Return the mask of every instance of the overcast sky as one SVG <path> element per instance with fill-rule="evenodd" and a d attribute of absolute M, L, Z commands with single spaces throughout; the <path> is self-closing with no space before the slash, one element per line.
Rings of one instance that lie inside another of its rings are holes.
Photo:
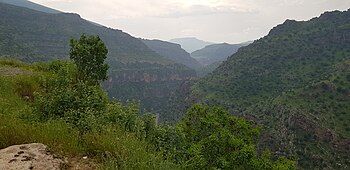
<path fill-rule="evenodd" d="M 307 20 L 317 16 L 326 11 L 333 10 L 345 10 L 350 8 L 350 0 L 30 0 L 65 12 L 72 12 L 80 14 L 84 18 L 99 23 L 106 26 L 122 30 L 134 36 L 143 38 L 169 40 L 173 38 L 188 37 L 196 37 L 207 41 L 220 42 L 237 43 L 257 39 L 267 34 L 271 28 L 283 22 L 287 19 L 303 20 Z"/>

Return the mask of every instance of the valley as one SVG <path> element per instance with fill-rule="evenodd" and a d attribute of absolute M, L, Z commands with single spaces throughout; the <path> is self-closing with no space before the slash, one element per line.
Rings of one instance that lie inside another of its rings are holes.
<path fill-rule="evenodd" d="M 324 12 L 316 17 L 301 21 L 288 19 L 270 29 L 269 33 L 257 40 L 240 43 L 230 43 L 201 40 L 191 36 L 166 40 L 137 37 L 126 32 L 87 20 L 75 13 L 68 13 L 24 0 L 0 0 L 0 150 L 17 145 L 39 146 L 49 150 L 56 161 L 55 169 L 73 169 L 81 165 L 87 169 L 349 169 L 350 162 L 350 9 Z M 6 158 L 6 167 L 17 161 Z M 171 20 L 167 14 L 161 18 Z"/>

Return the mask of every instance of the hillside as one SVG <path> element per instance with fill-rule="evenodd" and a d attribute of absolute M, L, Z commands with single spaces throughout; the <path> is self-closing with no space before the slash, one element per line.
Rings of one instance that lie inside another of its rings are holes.
<path fill-rule="evenodd" d="M 82 33 L 98 35 L 105 41 L 109 50 L 109 55 L 110 61 L 127 62 L 154 62 L 164 64 L 171 64 L 172 62 L 160 56 L 151 50 L 139 40 L 119 30 L 97 26 L 81 18 L 79 15 L 66 13 L 52 14 L 45 13 L 29 9 L 0 3 L 1 15 L 0 13 L 1 37 L 2 43 L 0 47 L 1 49 L 1 55 L 10 55 L 28 61 L 34 61 L 51 60 L 47 57 L 56 58 L 66 58 L 69 50 L 68 45 L 70 38 L 78 38 Z"/>
<path fill-rule="evenodd" d="M 60 11 L 43 6 L 32 2 L 27 0 L 0 0 L 0 3 L 4 3 L 13 5 L 21 7 L 23 7 L 47 13 L 58 14 L 56 13 L 61 13 Z"/>
<path fill-rule="evenodd" d="M 182 47 L 178 44 L 168 42 L 159 40 L 152 40 L 142 39 L 143 42 L 151 49 L 156 52 L 160 55 L 165 57 L 166 58 L 174 61 L 177 63 L 179 63 L 185 65 L 190 68 L 195 69 L 201 67 L 200 63 L 191 57 L 191 55 L 181 48 Z"/>
<path fill-rule="evenodd" d="M 110 66 L 110 78 L 105 87 L 110 93 L 110 98 L 123 99 L 123 101 L 136 99 L 137 100 L 147 98 L 147 104 L 143 104 L 144 100 L 140 101 L 142 106 L 148 106 L 143 109 L 152 109 L 159 110 L 158 105 L 158 101 L 165 101 L 170 94 L 183 80 L 190 79 L 196 75 L 195 71 L 181 64 L 177 64 L 171 60 L 161 56 L 149 48 L 141 41 L 119 30 L 103 27 L 82 19 L 79 15 L 75 14 L 62 13 L 56 14 L 45 13 L 21 7 L 0 3 L 0 56 L 19 59 L 26 62 L 45 61 L 60 59 L 67 59 L 69 50 L 69 39 L 78 37 L 84 33 L 94 35 L 99 35 L 101 39 L 105 42 L 109 52 L 107 61 Z M 137 91 L 141 93 L 124 93 L 124 87 L 132 91 Z M 132 84 L 137 83 L 137 87 L 128 83 Z M 162 91 L 154 94 L 157 90 Z"/>
<path fill-rule="evenodd" d="M 99 85 L 83 81 L 79 75 L 87 73 L 79 72 L 78 65 L 75 61 L 58 61 L 43 63 L 26 64 L 15 60 L 0 60 L 0 154 L 0 167 L 7 169 L 98 169 L 204 169 L 209 167 L 213 169 L 295 169 L 295 162 L 282 157 L 275 159 L 267 153 L 260 155 L 256 150 L 259 133 L 259 128 L 249 121 L 230 115 L 227 111 L 220 108 L 197 105 L 189 109 L 185 119 L 174 126 L 162 126 L 157 124 L 155 114 L 140 115 L 141 109 L 137 104 L 130 102 L 125 105 L 119 102 L 108 100 L 107 95 Z M 192 151 L 197 147 L 203 148 L 203 150 Z M 209 152 L 215 147 L 217 152 Z M 218 135 L 225 133 L 225 136 Z"/>
<path fill-rule="evenodd" d="M 191 53 L 195 51 L 203 48 L 208 45 L 212 44 L 214 43 L 204 41 L 193 37 L 189 37 L 185 38 L 178 38 L 169 40 L 169 42 L 176 43 L 176 44 L 180 44 L 182 48 L 188 52 L 189 53 Z"/>
<path fill-rule="evenodd" d="M 221 44 L 214 44 L 206 46 L 203 48 L 195 51 L 191 53 L 191 56 L 201 63 L 201 64 L 205 66 L 215 63 L 224 61 L 230 56 L 234 54 L 240 47 L 244 46 L 246 45 L 240 44 L 231 44 L 223 43 Z"/>
<path fill-rule="evenodd" d="M 278 155 L 294 155 L 298 157 L 299 166 L 306 169 L 348 169 L 350 165 L 349 159 L 350 133 L 348 126 L 350 122 L 350 86 L 349 82 L 350 40 L 350 10 L 342 12 L 338 11 L 324 13 L 319 18 L 314 18 L 309 21 L 299 21 L 288 20 L 272 29 L 268 35 L 247 46 L 240 49 L 211 74 L 202 79 L 192 87 L 192 95 L 196 96 L 197 100 L 212 104 L 218 104 L 229 108 L 233 113 L 238 114 L 262 124 L 266 127 L 261 143 L 262 146 L 269 146 Z"/>

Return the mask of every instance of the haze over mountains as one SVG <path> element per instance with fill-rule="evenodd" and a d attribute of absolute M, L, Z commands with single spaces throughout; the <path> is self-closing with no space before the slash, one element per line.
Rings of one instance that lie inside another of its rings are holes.
<path fill-rule="evenodd" d="M 181 45 L 181 47 L 189 53 L 191 53 L 195 51 L 203 48 L 208 45 L 213 44 L 215 43 L 209 42 L 205 42 L 207 41 L 200 40 L 194 37 L 187 37 L 185 38 L 179 38 L 168 40 L 171 42 L 176 43 Z"/>
<path fill-rule="evenodd" d="M 118 167 L 129 163 L 124 160 L 147 164 L 157 162 L 162 162 L 162 169 L 179 166 L 184 169 L 202 169 L 208 167 L 215 169 L 289 169 L 295 160 L 299 169 L 349 169 L 350 161 L 350 10 L 326 12 L 318 17 L 305 21 L 288 20 L 276 26 L 265 36 L 253 42 L 238 44 L 221 43 L 217 44 L 200 40 L 196 38 L 180 38 L 167 41 L 136 38 L 120 30 L 97 25 L 82 18 L 77 14 L 65 13 L 24 0 L 0 0 L 0 93 L 0 106 L 8 109 L 0 110 L 0 122 L 7 112 L 11 113 L 36 111 L 51 112 L 50 104 L 55 103 L 61 112 L 60 106 L 73 105 L 67 100 L 80 98 L 76 96 L 78 84 L 74 80 L 74 64 L 69 62 L 39 63 L 31 65 L 5 59 L 14 59 L 29 63 L 69 59 L 69 39 L 79 37 L 85 33 L 89 35 L 99 35 L 109 51 L 106 61 L 109 66 L 108 80 L 101 84 L 112 101 L 108 100 L 100 86 L 96 86 L 78 105 L 89 105 L 90 100 L 95 102 L 91 108 L 104 104 L 109 105 L 91 115 L 93 109 L 79 108 L 76 112 L 69 109 L 63 114 L 68 120 L 61 118 L 53 125 L 52 131 L 63 126 L 72 119 L 77 122 L 77 127 L 67 127 L 70 135 L 83 138 L 75 140 L 80 148 L 73 152 L 84 156 L 88 154 L 114 158 Z M 45 95 L 53 94 L 44 82 L 52 80 L 70 90 L 66 97 L 65 89 L 52 96 L 46 96 L 50 99 L 48 106 L 36 108 L 38 103 L 47 101 L 36 94 L 41 92 Z M 0 128 L 10 129 L 25 123 L 21 118 L 28 118 L 40 122 L 57 118 L 47 116 L 31 118 L 32 114 L 20 115 L 18 120 L 9 115 L 10 123 Z M 13 136 L 26 143 L 26 138 L 16 137 L 23 133 L 0 133 L 0 147 L 8 144 L 2 141 L 1 135 Z M 87 128 L 92 124 L 97 127 L 108 124 L 107 132 Z M 86 135 L 77 130 L 79 128 L 95 135 Z M 63 100 L 56 103 L 56 95 L 62 95 Z M 45 124 L 34 130 L 50 127 L 52 124 Z M 30 125 L 21 127 L 20 131 L 31 129 Z M 276 165 L 269 158 L 287 166 Z M 136 154 L 136 158 L 130 161 L 128 156 Z M 87 113 L 87 116 L 76 117 L 79 113 Z M 145 147 L 147 151 L 141 152 L 139 147 Z M 175 166 L 166 166 L 168 161 Z M 97 139 L 107 139 L 99 143 Z M 60 133 L 65 134 L 65 130 L 61 129 Z M 204 108 L 195 104 L 204 104 Z M 228 109 L 228 113 L 219 108 Z M 60 135 L 55 141 L 61 141 Z M 70 139 L 69 135 L 61 137 Z M 18 111 L 17 105 L 22 106 Z M 123 151 L 110 149 L 115 148 Z"/>
<path fill-rule="evenodd" d="M 231 44 L 223 43 L 221 44 L 214 44 L 206 46 L 203 48 L 195 51 L 191 53 L 191 56 L 201 63 L 202 65 L 206 66 L 214 63 L 219 62 L 225 61 L 228 57 L 239 51 L 237 50 L 246 44 Z"/>
<path fill-rule="evenodd" d="M 143 39 L 142 41 L 151 49 L 161 55 L 165 57 L 178 63 L 184 64 L 190 68 L 195 69 L 197 69 L 201 67 L 201 65 L 198 61 L 191 57 L 191 54 L 190 54 L 183 49 L 182 50 L 181 45 L 164 41 L 158 40 L 149 40 Z"/>

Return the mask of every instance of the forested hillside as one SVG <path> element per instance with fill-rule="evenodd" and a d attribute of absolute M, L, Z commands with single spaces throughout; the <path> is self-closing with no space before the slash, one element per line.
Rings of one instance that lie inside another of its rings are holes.
<path fill-rule="evenodd" d="M 272 29 L 269 34 L 246 47 L 242 47 L 237 53 L 233 55 L 211 74 L 202 79 L 192 87 L 192 94 L 199 100 L 209 104 L 220 105 L 227 107 L 234 113 L 258 122 L 266 127 L 261 143 L 262 146 L 268 146 L 274 150 L 276 155 L 295 155 L 298 159 L 298 163 L 302 168 L 311 169 L 317 168 L 324 169 L 348 169 L 350 165 L 349 158 L 350 130 L 348 126 L 350 122 L 350 91 L 349 80 L 350 72 L 349 68 L 350 54 L 350 10 L 342 12 L 338 11 L 324 13 L 320 17 L 305 21 L 299 21 L 288 20 L 284 23 Z"/>
<path fill-rule="evenodd" d="M 142 40 L 148 47 L 162 56 L 166 57 L 167 58 L 176 62 L 176 63 L 180 63 L 187 66 L 188 67 L 193 69 L 197 69 L 201 67 L 201 64 L 196 60 L 192 58 L 190 54 L 183 49 L 181 47 L 179 44 L 172 43 L 164 41 L 158 40 L 152 40 L 142 39 Z"/>
<path fill-rule="evenodd" d="M 69 48 L 69 39 L 78 37 L 83 33 L 97 35 L 105 42 L 109 51 L 107 61 L 110 66 L 110 78 L 105 86 L 107 89 L 111 98 L 127 100 L 131 100 L 148 99 L 140 101 L 143 108 L 153 110 L 159 110 L 160 101 L 165 101 L 174 89 L 184 80 L 190 79 L 196 76 L 195 72 L 187 67 L 161 56 L 150 49 L 138 39 L 131 36 L 119 30 L 109 28 L 97 25 L 83 19 L 79 15 L 64 13 L 54 14 L 37 11 L 26 8 L 0 3 L 0 56 L 19 59 L 26 62 L 43 61 L 48 61 L 56 59 L 67 59 Z M 131 93 L 125 93 L 126 87 Z"/>

